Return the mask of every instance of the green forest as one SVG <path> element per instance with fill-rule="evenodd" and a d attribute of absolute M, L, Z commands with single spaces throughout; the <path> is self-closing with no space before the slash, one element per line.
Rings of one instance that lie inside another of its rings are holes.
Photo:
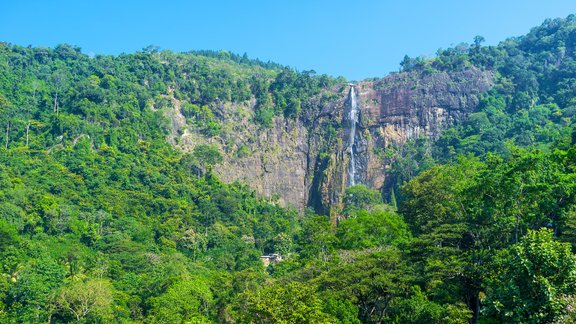
<path fill-rule="evenodd" d="M 189 152 L 179 151 L 166 141 L 172 126 L 163 111 L 174 97 L 182 103 L 181 109 L 189 124 L 207 138 L 223 131 L 217 105 L 224 102 L 253 102 L 253 123 L 264 130 L 273 126 L 274 117 L 307 120 L 317 97 L 330 98 L 330 88 L 349 86 L 346 80 L 225 52 L 201 51 L 178 53 L 151 47 L 132 54 L 88 56 L 75 46 L 64 44 L 51 48 L 0 44 L 0 323 L 545 323 L 576 322 L 576 36 L 576 16 L 548 20 L 525 35 L 485 47 L 482 36 L 448 49 L 440 49 L 433 59 L 403 57 L 400 73 L 429 74 L 475 68 L 494 72 L 495 86 L 481 97 L 478 109 L 446 129 L 436 142 L 420 137 L 388 152 L 392 160 L 390 192 L 379 192 L 360 184 L 346 189 L 340 222 L 328 216 L 281 206 L 275 198 L 260 197 L 247 183 L 221 181 L 211 170 L 223 160 L 218 147 L 202 143 Z M 283 260 L 264 266 L 261 256 L 278 254 Z"/>

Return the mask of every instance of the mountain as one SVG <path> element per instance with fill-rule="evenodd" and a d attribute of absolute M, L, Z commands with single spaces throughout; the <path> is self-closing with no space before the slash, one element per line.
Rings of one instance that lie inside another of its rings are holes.
<path fill-rule="evenodd" d="M 479 155 L 496 151 L 504 153 L 507 139 L 520 146 L 551 143 L 570 136 L 574 108 L 570 100 L 574 47 L 570 38 L 572 17 L 568 17 L 566 21 L 550 20 L 523 37 L 508 40 L 497 46 L 484 47 L 480 36 L 473 45 L 461 44 L 454 49 L 440 50 L 436 59 L 404 58 L 402 71 L 378 80 L 366 81 L 353 86 L 358 89 L 360 116 L 357 132 L 359 182 L 389 194 L 392 189 L 417 174 L 421 167 L 415 167 L 427 159 L 444 161 L 462 153 L 472 152 Z M 181 135 L 177 146 L 184 150 L 191 150 L 196 143 L 217 143 L 221 151 L 234 153 L 225 155 L 223 164 L 215 167 L 216 174 L 227 181 L 240 180 L 250 184 L 262 195 L 279 197 L 284 206 L 290 205 L 302 210 L 308 206 L 323 214 L 329 214 L 332 207 L 341 209 L 343 193 L 348 182 L 349 145 L 347 121 L 350 87 L 341 83 L 324 89 L 321 93 L 302 101 L 302 111 L 297 118 L 281 116 L 275 117 L 273 126 L 261 131 L 249 122 L 255 118 L 250 113 L 256 111 L 257 101 L 244 103 L 247 115 L 239 117 L 234 106 L 228 109 L 218 106 L 224 124 L 240 125 L 229 134 L 223 133 L 212 137 L 196 136 L 189 130 Z M 416 161 L 403 161 L 407 156 L 405 142 L 427 142 L 421 150 L 430 152 Z M 185 118 L 176 112 L 171 119 L 181 133 Z M 238 157 L 235 153 L 241 148 L 252 153 Z M 390 168 L 404 162 L 404 168 Z M 454 125 L 446 134 L 441 131 Z M 411 163 L 414 170 L 407 169 Z"/>
<path fill-rule="evenodd" d="M 573 320 L 576 291 L 576 240 L 576 129 L 575 125 L 576 43 L 576 16 L 547 21 L 521 37 L 508 39 L 495 46 L 483 46 L 479 35 L 474 42 L 439 51 L 433 59 L 403 57 L 400 72 L 351 85 L 345 80 L 221 51 L 170 52 L 149 47 L 132 54 L 89 57 L 76 47 L 64 44 L 55 48 L 29 47 L 0 43 L 0 125 L 3 130 L 0 166 L 0 319 L 4 322 L 402 322 L 544 322 Z"/>

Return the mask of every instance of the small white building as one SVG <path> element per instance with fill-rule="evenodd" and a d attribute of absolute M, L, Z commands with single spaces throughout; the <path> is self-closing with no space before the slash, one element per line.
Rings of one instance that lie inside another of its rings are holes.
<path fill-rule="evenodd" d="M 281 255 L 276 253 L 273 254 L 261 256 L 261 259 L 265 267 L 268 267 L 271 262 L 276 263 L 281 262 L 283 259 Z"/>

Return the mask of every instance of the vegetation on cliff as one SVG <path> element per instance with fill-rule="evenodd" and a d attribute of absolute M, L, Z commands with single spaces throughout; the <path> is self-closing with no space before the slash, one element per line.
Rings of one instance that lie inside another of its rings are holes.
<path fill-rule="evenodd" d="M 508 158 L 514 146 L 532 147 L 547 151 L 553 148 L 567 148 L 572 144 L 576 124 L 574 94 L 576 51 L 575 34 L 576 16 L 571 15 L 564 19 L 546 20 L 542 25 L 534 28 L 525 36 L 508 39 L 495 46 L 483 46 L 483 37 L 477 36 L 472 45 L 463 43 L 453 48 L 438 50 L 437 57 L 430 59 L 405 57 L 401 64 L 403 70 L 422 75 L 432 74 L 444 71 L 457 71 L 473 67 L 489 71 L 495 74 L 493 88 L 482 96 L 477 110 L 444 131 L 437 141 L 432 142 L 425 138 L 414 139 L 395 153 L 393 176 L 391 183 L 397 191 L 402 183 L 435 163 L 446 163 L 455 160 L 459 155 L 471 153 L 479 157 L 492 153 Z"/>
<path fill-rule="evenodd" d="M 69 44 L 50 49 L 0 44 L 0 123 L 3 139 L 0 151 L 0 322 L 176 323 L 191 322 L 394 322 L 398 323 L 535 322 L 576 321 L 576 138 L 574 134 L 574 61 L 576 18 L 571 17 L 546 22 L 523 37 L 485 48 L 478 37 L 474 45 L 440 51 L 434 60 L 404 58 L 402 68 L 422 74 L 457 70 L 471 65 L 495 71 L 497 85 L 484 96 L 477 112 L 448 130 L 433 144 L 421 138 L 397 150 L 392 172 L 402 184 L 397 208 L 383 203 L 381 193 L 360 185 L 347 188 L 340 220 L 283 208 L 272 199 L 258 197 L 246 184 L 221 182 L 211 171 L 223 159 L 217 146 L 204 144 L 187 153 L 176 151 L 166 140 L 173 129 L 163 110 L 177 100 L 189 125 L 208 138 L 223 131 L 219 105 L 228 102 L 254 102 L 253 121 L 263 128 L 272 126 L 272 117 L 305 118 L 314 97 L 341 81 L 223 52 L 175 53 L 148 48 L 135 54 L 88 57 Z M 260 256 L 278 254 L 283 258 L 265 268 Z M 330 123 L 328 144 L 338 140 L 336 131 Z"/>

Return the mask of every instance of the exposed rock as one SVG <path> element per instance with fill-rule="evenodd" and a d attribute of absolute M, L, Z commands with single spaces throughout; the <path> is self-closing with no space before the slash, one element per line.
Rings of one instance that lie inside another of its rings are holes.
<path fill-rule="evenodd" d="M 189 125 L 179 132 L 172 132 L 173 136 L 179 133 L 183 134 L 177 139 L 171 138 L 170 141 L 183 151 L 192 151 L 197 144 L 209 144 L 218 146 L 224 157 L 224 161 L 215 167 L 214 171 L 221 180 L 228 182 L 240 181 L 247 184 L 263 196 L 272 197 L 277 197 L 282 205 L 287 206 L 291 205 L 299 209 L 306 205 L 307 201 L 306 183 L 308 150 L 307 141 L 308 130 L 300 120 L 287 120 L 282 117 L 275 118 L 273 127 L 266 129 L 255 124 L 251 121 L 254 102 L 248 102 L 243 105 L 231 104 L 226 104 L 221 107 L 224 117 L 223 130 L 220 136 L 209 138 L 203 136 Z M 172 125 L 179 125 L 178 120 L 184 117 L 175 109 L 166 115 L 172 119 Z"/>
<path fill-rule="evenodd" d="M 416 73 L 402 73 L 394 74 L 377 81 L 360 84 L 362 102 L 361 106 L 362 114 L 362 125 L 365 129 L 364 136 L 368 138 L 367 149 L 367 164 L 363 183 L 373 188 L 380 189 L 384 183 L 386 175 L 386 171 L 390 166 L 390 162 L 375 154 L 375 149 L 385 149 L 391 146 L 401 146 L 409 139 L 423 136 L 435 140 L 439 138 L 441 131 L 454 122 L 463 118 L 469 113 L 475 110 L 479 103 L 480 94 L 489 90 L 493 83 L 492 73 L 475 69 L 468 69 L 463 71 L 449 73 L 443 72 L 427 75 Z"/>
<path fill-rule="evenodd" d="M 198 131 L 183 123 L 184 118 L 179 111 L 179 102 L 174 101 L 174 109 L 165 114 L 171 119 L 174 130 L 169 140 L 182 150 L 192 150 L 196 144 L 207 143 L 217 145 L 224 154 L 224 161 L 214 169 L 220 178 L 227 182 L 240 181 L 246 183 L 263 196 L 278 197 L 281 204 L 285 206 L 291 205 L 302 211 L 307 205 L 319 212 L 337 214 L 348 181 L 347 174 L 349 159 L 346 149 L 349 126 L 344 123 L 347 109 L 349 85 L 338 85 L 328 92 L 306 103 L 302 118 L 297 120 L 275 117 L 273 126 L 267 130 L 252 122 L 255 101 L 238 104 L 220 104 L 216 108 L 223 124 L 222 135 L 211 138 L 203 137 Z M 416 72 L 394 74 L 376 81 L 364 82 L 356 85 L 360 100 L 360 121 L 356 131 L 356 151 L 359 156 L 359 181 L 377 190 L 383 186 L 391 162 L 374 152 L 393 146 L 403 145 L 408 139 L 423 136 L 436 140 L 444 128 L 455 121 L 461 119 L 478 106 L 480 94 L 490 89 L 492 82 L 492 74 L 472 68 L 459 72 L 424 75 Z"/>

